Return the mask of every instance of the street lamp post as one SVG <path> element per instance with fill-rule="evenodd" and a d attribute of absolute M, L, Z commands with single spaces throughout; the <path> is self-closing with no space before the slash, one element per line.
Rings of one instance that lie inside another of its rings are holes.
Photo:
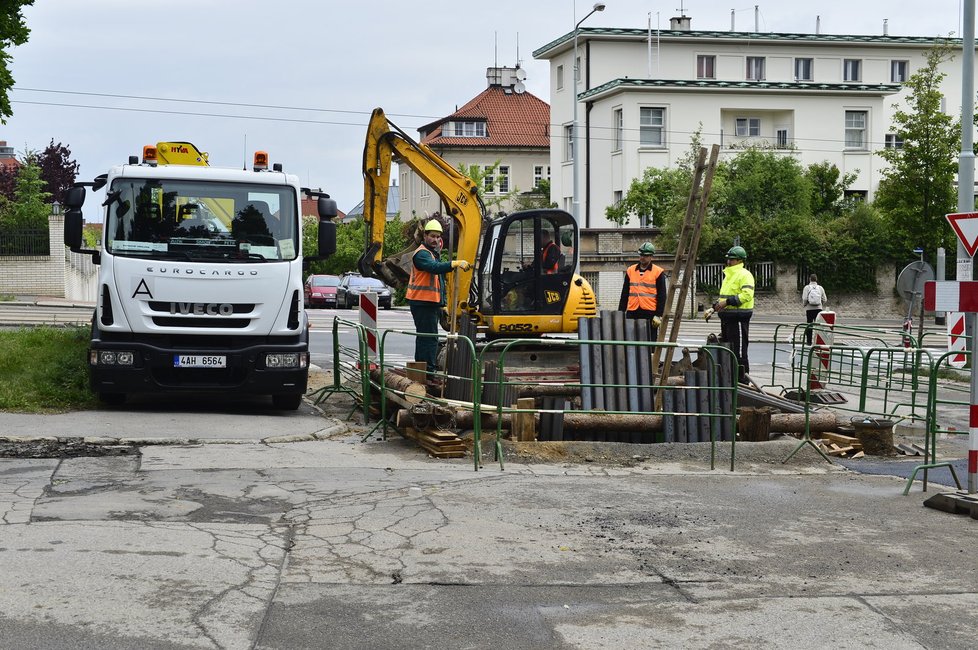
<path fill-rule="evenodd" d="M 580 161 L 580 151 L 578 131 L 578 81 L 580 74 L 578 63 L 578 29 L 583 22 L 593 14 L 604 10 L 606 5 L 601 2 L 596 2 L 593 6 L 592 10 L 575 24 L 572 56 L 573 68 L 572 96 L 573 106 L 573 116 L 571 128 L 572 177 L 572 213 L 580 228 L 580 182 L 579 177 Z"/>

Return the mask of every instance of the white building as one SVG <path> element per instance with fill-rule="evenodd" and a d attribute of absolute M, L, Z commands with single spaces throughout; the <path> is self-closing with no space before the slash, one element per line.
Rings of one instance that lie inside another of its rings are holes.
<path fill-rule="evenodd" d="M 826 160 L 857 177 L 850 190 L 871 200 L 885 164 L 875 151 L 900 144 L 891 132 L 894 106 L 909 93 L 900 84 L 926 64 L 926 52 L 943 39 L 924 37 L 691 31 L 689 17 L 672 18 L 670 30 L 582 28 L 577 31 L 579 156 L 581 227 L 605 229 L 614 225 L 605 217 L 605 208 L 621 199 L 633 179 L 640 178 L 647 167 L 670 167 L 689 151 L 691 134 L 699 131 L 703 146 L 721 145 L 721 156 L 730 156 L 747 144 L 762 144 L 796 157 L 803 166 Z M 534 51 L 533 57 L 550 61 L 553 133 L 551 151 L 551 199 L 571 212 L 573 159 L 569 136 L 573 117 L 574 31 Z M 960 116 L 961 74 L 961 40 L 951 41 L 957 56 L 943 65 L 945 110 Z"/>
<path fill-rule="evenodd" d="M 526 76 L 521 68 L 493 67 L 487 69 L 487 88 L 451 114 L 419 128 L 420 140 L 455 168 L 477 166 L 484 172 L 495 171 L 484 179 L 484 197 L 487 203 L 499 198 L 499 209 L 508 212 L 513 210 L 513 200 L 503 198 L 512 193 L 532 191 L 540 181 L 550 179 L 550 113 L 548 103 L 525 91 L 522 79 Z M 400 209 L 402 220 L 407 221 L 413 215 L 420 217 L 441 210 L 439 198 L 407 165 L 399 165 L 399 174 L 401 182 Z"/>

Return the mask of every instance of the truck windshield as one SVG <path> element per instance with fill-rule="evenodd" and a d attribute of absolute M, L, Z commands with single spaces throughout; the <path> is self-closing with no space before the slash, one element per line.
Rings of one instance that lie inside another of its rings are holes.
<path fill-rule="evenodd" d="M 207 261 L 218 260 L 253 262 L 292 260 L 297 258 L 299 234 L 295 192 L 290 188 L 266 185 L 120 178 L 114 181 L 106 199 L 106 250 L 115 255 Z"/>

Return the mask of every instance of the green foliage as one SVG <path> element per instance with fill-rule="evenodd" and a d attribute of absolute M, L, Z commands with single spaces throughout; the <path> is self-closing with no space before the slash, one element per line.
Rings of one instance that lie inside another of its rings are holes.
<path fill-rule="evenodd" d="M 0 202 L 0 225 L 13 228 L 32 229 L 46 229 L 50 208 L 48 201 L 50 194 L 43 190 L 45 183 L 41 178 L 41 171 L 36 162 L 36 154 L 29 153 L 18 170 L 15 183 L 14 200 Z"/>
<path fill-rule="evenodd" d="M 504 194 L 498 194 L 499 188 L 499 177 L 498 170 L 502 160 L 497 160 L 487 168 L 477 164 L 469 165 L 462 163 L 458 164 L 458 170 L 473 181 L 477 187 L 478 195 L 490 213 L 499 213 L 503 204 L 513 200 L 519 194 L 519 190 L 515 188 Z M 494 192 L 491 196 L 486 194 L 486 181 L 491 177 L 490 186 Z"/>
<path fill-rule="evenodd" d="M 541 179 L 533 190 L 519 194 L 515 199 L 514 204 L 514 210 L 518 211 L 536 209 L 557 208 L 558 204 L 550 200 L 550 181 L 545 179 Z"/>
<path fill-rule="evenodd" d="M 9 411 L 38 412 L 92 408 L 95 404 L 95 397 L 88 386 L 87 350 L 89 343 L 89 329 L 85 327 L 55 328 L 51 326 L 0 331 L 0 409 Z"/>
<path fill-rule="evenodd" d="M 34 0 L 4 0 L 3 7 L 4 11 L 0 15 L 0 123 L 6 124 L 6 118 L 13 115 L 9 99 L 9 91 L 14 87 L 14 81 L 10 68 L 12 58 L 8 51 L 14 46 L 21 45 L 27 42 L 30 32 L 24 20 L 22 11 L 24 7 L 33 5 Z"/>
<path fill-rule="evenodd" d="M 812 215 L 839 216 L 847 206 L 845 191 L 856 180 L 857 174 L 853 173 L 842 174 L 837 166 L 827 161 L 809 165 L 806 169 L 804 174 L 811 188 L 810 203 Z"/>
<path fill-rule="evenodd" d="M 837 290 L 875 290 L 875 267 L 888 252 L 885 223 L 875 210 L 861 203 L 850 203 L 844 199 L 844 189 L 853 179 L 827 163 L 802 168 L 793 157 L 777 151 L 751 148 L 739 152 L 731 161 L 718 163 L 713 181 L 706 222 L 700 236 L 699 259 L 704 262 L 721 261 L 736 237 L 747 250 L 750 261 L 783 261 L 806 265 L 818 273 L 823 286 Z M 679 167 L 667 169 L 646 169 L 641 180 L 633 181 L 629 191 L 615 214 L 626 224 L 629 214 L 650 214 L 661 229 L 660 248 L 675 248 L 683 222 L 693 177 L 694 154 L 692 150 Z M 813 204 L 820 211 L 813 215 Z"/>
<path fill-rule="evenodd" d="M 951 58 L 950 48 L 945 43 L 927 52 L 927 64 L 911 76 L 905 84 L 910 90 L 905 107 L 898 107 L 893 118 L 893 130 L 903 141 L 903 149 L 889 148 L 877 152 L 888 164 L 876 193 L 875 204 L 885 215 L 898 250 L 908 251 L 919 245 L 929 252 L 939 247 L 954 249 L 955 239 L 944 219 L 944 214 L 955 211 L 957 197 L 954 186 L 960 142 L 960 125 L 955 119 L 941 111 L 941 97 L 940 84 L 946 75 L 938 70 L 940 65 Z"/>

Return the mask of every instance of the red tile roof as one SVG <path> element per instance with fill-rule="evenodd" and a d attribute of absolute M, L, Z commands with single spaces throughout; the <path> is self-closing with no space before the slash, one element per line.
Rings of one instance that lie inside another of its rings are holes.
<path fill-rule="evenodd" d="M 426 135 L 421 139 L 424 144 L 443 146 L 488 147 L 512 146 L 521 147 L 550 147 L 550 107 L 547 103 L 528 92 L 518 94 L 499 86 L 491 86 L 452 114 L 422 127 L 418 130 Z M 442 135 L 442 126 L 448 121 L 486 121 L 487 137 L 450 137 Z"/>
<path fill-rule="evenodd" d="M 19 168 L 20 164 L 16 158 L 10 157 L 12 158 L 0 158 L 0 166 L 1 166 L 15 170 Z"/>

